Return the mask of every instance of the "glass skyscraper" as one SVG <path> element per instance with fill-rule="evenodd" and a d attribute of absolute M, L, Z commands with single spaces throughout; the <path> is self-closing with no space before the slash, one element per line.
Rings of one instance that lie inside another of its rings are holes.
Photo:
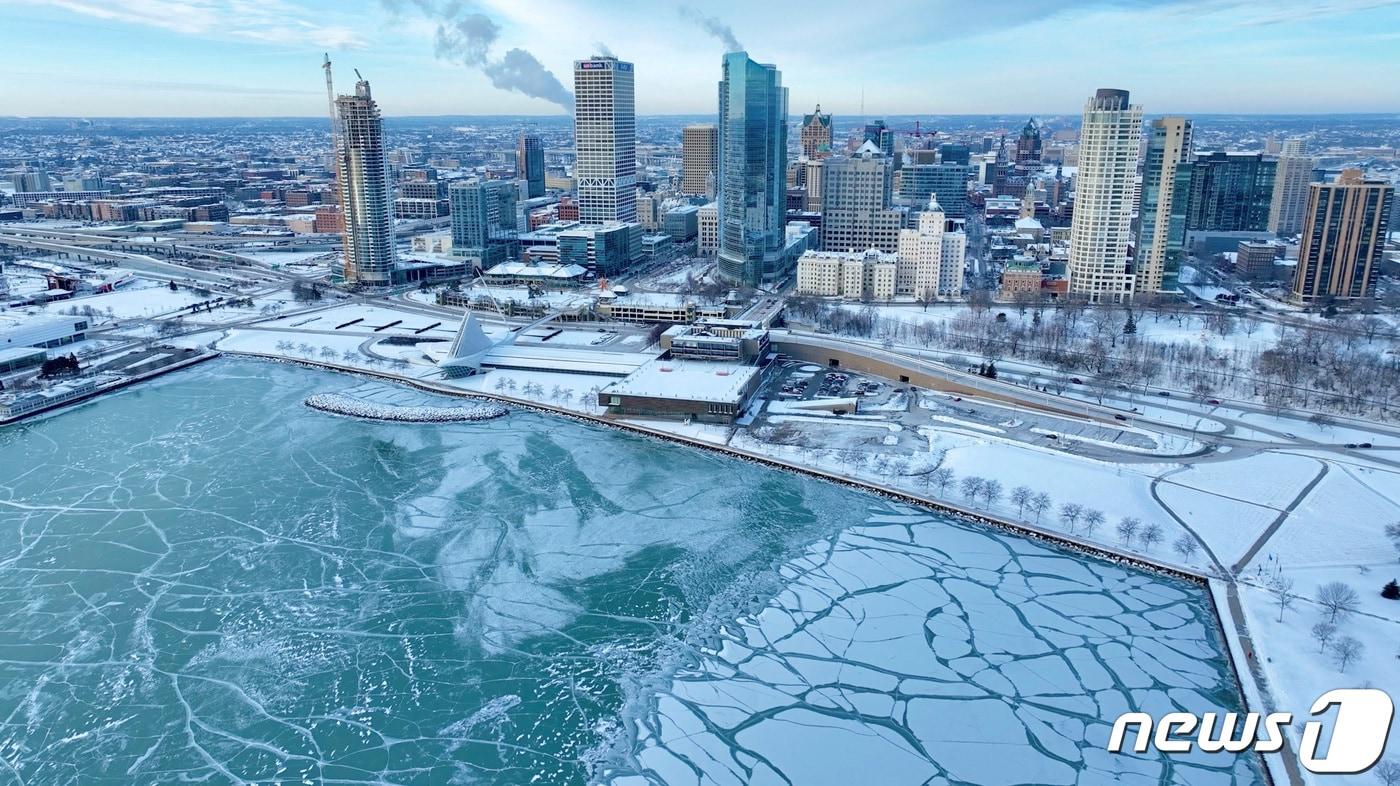
<path fill-rule="evenodd" d="M 545 195 L 545 172 L 544 149 L 540 136 L 522 134 L 519 139 L 517 150 L 517 165 L 516 178 L 527 182 L 527 197 L 531 199 Z"/>
<path fill-rule="evenodd" d="M 1176 291 L 1181 257 L 1185 242 L 1187 206 L 1192 166 L 1190 162 L 1192 127 L 1191 120 L 1180 117 L 1156 118 L 1151 125 L 1143 170 L 1139 233 L 1136 247 L 1135 290 L 1139 293 L 1166 292 Z"/>
<path fill-rule="evenodd" d="M 722 79 L 719 85 L 719 269 L 724 276 L 756 286 L 777 280 L 787 273 L 788 260 L 784 257 L 788 94 L 776 65 L 756 63 L 743 51 L 725 54 L 722 61 Z"/>
<path fill-rule="evenodd" d="M 1273 194 L 1277 163 L 1260 153 L 1239 153 L 1213 152 L 1199 155 L 1193 161 L 1187 221 L 1187 230 L 1222 232 L 1267 232 Z"/>
<path fill-rule="evenodd" d="M 479 255 L 482 268 L 488 268 L 515 256 L 516 235 L 516 209 L 518 188 L 513 180 L 471 181 L 452 183 L 448 189 L 454 253 L 461 255 Z"/>

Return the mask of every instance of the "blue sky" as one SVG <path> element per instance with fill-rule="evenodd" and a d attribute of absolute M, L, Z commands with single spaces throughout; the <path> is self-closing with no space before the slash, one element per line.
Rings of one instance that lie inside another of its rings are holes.
<path fill-rule="evenodd" d="M 534 94 L 555 94 L 546 71 L 568 88 L 572 60 L 606 49 L 636 63 L 638 112 L 645 114 L 713 113 L 722 39 L 711 31 L 727 27 L 756 60 L 777 63 L 790 90 L 793 113 L 815 104 L 849 117 L 864 103 L 866 115 L 929 113 L 1075 113 L 1096 86 L 1126 87 L 1149 113 L 1400 111 L 1400 0 L 1072 0 L 1050 3 L 1033 0 L 882 0 L 876 3 L 631 0 L 0 0 L 0 50 L 6 53 L 0 115 L 79 115 L 261 116 L 322 114 L 325 109 L 320 53 L 330 50 L 340 86 L 348 90 L 356 66 L 370 79 L 383 110 L 390 115 L 560 113 L 558 104 L 497 85 L 527 84 Z M 439 25 L 445 25 L 449 47 L 437 46 Z"/>

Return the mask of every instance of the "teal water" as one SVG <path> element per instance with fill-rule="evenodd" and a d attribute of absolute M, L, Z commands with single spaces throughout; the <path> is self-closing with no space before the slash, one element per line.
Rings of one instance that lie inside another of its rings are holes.
<path fill-rule="evenodd" d="M 300 401 L 322 391 L 411 403 L 420 394 L 288 366 L 221 359 L 0 433 L 0 784 L 209 783 L 582 784 L 594 779 L 715 783 L 705 759 L 688 755 L 681 769 L 652 766 L 654 753 L 672 746 L 657 707 L 703 681 L 726 679 L 711 657 L 794 592 L 814 544 L 839 542 L 897 512 L 870 495 L 716 455 L 561 419 L 519 411 L 494 422 L 442 425 L 378 424 L 309 411 Z M 920 513 L 920 531 L 937 538 L 939 560 L 969 568 L 959 581 L 994 582 L 1010 568 L 971 569 L 992 548 L 1016 555 L 1017 571 L 1045 570 L 1063 584 L 1033 591 L 1078 598 L 1091 590 L 1142 598 L 1107 610 L 1081 600 L 1064 616 L 1093 631 L 1092 653 L 1113 675 L 1092 678 L 1076 656 L 1056 695 L 1082 700 L 1045 703 L 1080 725 L 1080 740 L 1065 747 L 1033 743 L 1025 767 L 1066 767 L 1095 783 L 1094 722 L 1118 705 L 1101 694 L 1117 692 L 1125 706 L 1236 704 L 1200 591 Z M 939 651 L 949 634 L 930 607 L 903 638 L 891 636 L 885 654 L 911 642 L 929 662 L 966 662 L 967 655 Z M 853 707 L 823 710 L 858 734 L 860 724 L 906 725 L 909 739 L 939 734 Z M 973 599 L 949 581 L 965 629 L 978 630 L 1001 600 Z M 1063 624 L 1025 613 L 1023 637 L 1068 650 Z M 1252 762 L 1195 762 L 1217 782 L 1251 782 Z M 1162 644 L 1128 675 L 1109 648 L 1138 651 L 1144 639 Z M 1185 770 L 1147 761 L 1143 782 L 1186 782 Z M 944 772 L 936 738 L 911 747 L 930 771 Z M 1029 693 L 973 678 L 1018 710 Z M 755 779 L 751 753 L 731 748 L 724 755 Z M 862 597 L 905 586 L 865 578 Z M 1004 658 L 974 649 L 1008 676 L 1016 653 Z M 1084 615 L 1124 616 L 1135 621 L 1089 624 Z M 755 708 L 748 726 L 776 714 Z M 929 581 L 949 569 L 926 562 Z M 775 734 L 780 747 L 804 744 Z"/>

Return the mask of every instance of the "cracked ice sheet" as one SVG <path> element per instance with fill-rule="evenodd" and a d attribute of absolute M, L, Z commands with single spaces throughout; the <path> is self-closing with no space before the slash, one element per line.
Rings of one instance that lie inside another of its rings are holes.
<path fill-rule="evenodd" d="M 635 723 L 639 741 L 633 766 L 613 771 L 613 786 L 788 783 L 795 784 L 1049 784 L 1176 783 L 1198 785 L 1263 783 L 1252 755 L 1114 755 L 1103 751 L 1112 721 L 1121 711 L 1237 710 L 1239 705 L 1204 594 L 1189 585 L 1124 569 L 996 533 L 901 509 L 873 511 L 868 522 L 815 545 L 779 570 L 789 585 L 760 611 L 725 627 L 722 642 L 690 669 L 679 672 Z"/>

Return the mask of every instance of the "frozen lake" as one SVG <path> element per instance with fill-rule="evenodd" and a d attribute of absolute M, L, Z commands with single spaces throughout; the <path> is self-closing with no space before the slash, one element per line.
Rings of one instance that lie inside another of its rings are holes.
<path fill-rule="evenodd" d="M 303 408 L 306 395 L 336 391 L 394 404 L 426 403 L 418 393 L 288 366 L 221 359 L 0 434 L 0 783 L 88 783 L 699 784 L 1261 783 L 1252 758 L 1109 755 L 1102 750 L 1110 721 L 1124 710 L 1238 709 L 1208 601 L 1200 588 L 1045 547 L 815 480 L 620 432 L 524 412 L 483 423 L 391 424 L 348 419 Z"/>

